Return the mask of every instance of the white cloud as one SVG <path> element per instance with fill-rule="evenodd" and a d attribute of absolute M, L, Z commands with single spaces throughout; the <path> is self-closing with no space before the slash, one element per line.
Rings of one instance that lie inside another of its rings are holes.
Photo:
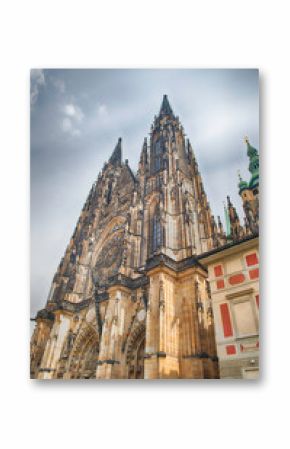
<path fill-rule="evenodd" d="M 30 95 L 31 105 L 32 105 L 36 104 L 40 91 L 41 87 L 45 86 L 45 78 L 44 71 L 41 69 L 32 69 L 31 72 L 31 80 Z"/>
<path fill-rule="evenodd" d="M 81 132 L 79 128 L 80 123 L 83 121 L 84 115 L 80 107 L 75 104 L 71 103 L 67 103 L 62 109 L 63 113 L 65 117 L 63 119 L 61 125 L 62 131 L 70 135 L 76 137 L 81 135 Z"/>
<path fill-rule="evenodd" d="M 73 118 L 78 122 L 80 122 L 83 120 L 84 116 L 83 112 L 82 111 L 78 106 L 71 103 L 65 105 L 64 110 L 65 115 L 66 115 Z"/>

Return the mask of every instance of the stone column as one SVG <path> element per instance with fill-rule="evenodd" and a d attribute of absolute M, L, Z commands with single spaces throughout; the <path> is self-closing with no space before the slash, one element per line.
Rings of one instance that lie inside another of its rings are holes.
<path fill-rule="evenodd" d="M 47 344 L 39 372 L 38 377 L 40 379 L 52 379 L 54 376 L 60 356 L 62 348 L 68 332 L 70 325 L 71 313 L 63 311 L 54 311 L 55 317 L 55 321 L 51 331 L 50 337 Z"/>
<path fill-rule="evenodd" d="M 144 379 L 155 379 L 159 377 L 158 372 L 158 367 L 157 354 L 159 347 L 159 277 L 152 275 L 149 279 L 150 284 L 149 287 L 148 302 L 148 306 L 146 320 L 146 336 L 144 360 Z"/>
<path fill-rule="evenodd" d="M 150 282 L 149 293 L 149 302 L 147 314 L 146 329 L 146 339 L 144 371 L 144 375 L 145 379 L 171 378 L 179 378 L 179 356 L 178 358 L 179 334 L 178 323 L 175 318 L 176 310 L 176 298 L 174 292 L 174 272 L 164 267 L 158 266 L 148 273 Z"/>
<path fill-rule="evenodd" d="M 31 374 L 31 378 L 38 378 L 38 371 L 42 360 L 44 355 L 45 350 L 51 331 L 53 324 L 53 319 L 41 318 L 37 318 L 37 324 L 35 329 L 33 335 L 31 343 L 31 364 L 30 368 Z"/>
<path fill-rule="evenodd" d="M 99 360 L 98 360 L 96 376 L 99 379 L 115 379 L 127 377 L 127 374 L 125 364 L 125 356 L 122 352 L 122 346 L 125 336 L 125 328 L 127 324 L 129 312 L 128 301 L 130 301 L 131 293 L 130 289 L 125 287 L 116 285 L 108 289 L 109 297 L 109 302 L 106 313 L 102 336 L 100 344 Z"/>

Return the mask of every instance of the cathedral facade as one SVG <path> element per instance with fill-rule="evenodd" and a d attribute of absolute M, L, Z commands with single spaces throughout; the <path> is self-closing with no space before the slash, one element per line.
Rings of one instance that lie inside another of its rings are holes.
<path fill-rule="evenodd" d="M 218 279 L 214 279 L 215 266 L 224 267 L 223 258 L 231 257 L 229 253 L 234 247 L 234 254 L 238 254 L 242 246 L 258 240 L 259 210 L 259 160 L 257 150 L 246 140 L 252 178 L 249 183 L 240 179 L 239 189 L 245 213 L 245 224 L 241 224 L 237 213 L 229 197 L 225 210 L 227 228 L 225 232 L 219 216 L 217 222 L 212 214 L 194 153 L 181 124 L 164 95 L 159 114 L 155 117 L 151 128 L 149 141 L 144 140 L 137 173 L 133 173 L 127 161 L 122 161 L 122 141 L 119 139 L 110 159 L 104 166 L 92 188 L 84 205 L 73 234 L 53 279 L 46 305 L 34 318 L 36 325 L 31 341 L 31 378 L 44 379 L 157 379 L 242 377 L 240 368 L 228 371 L 220 365 L 226 346 L 240 347 L 236 341 L 240 337 L 232 330 L 230 343 L 222 341 L 220 332 L 224 323 L 219 306 L 215 307 L 216 282 L 220 280 L 218 295 L 239 295 L 231 291 L 230 276 L 224 277 L 223 271 Z M 238 364 L 242 355 L 235 353 L 231 362 Z M 258 285 L 244 287 L 257 295 Z M 255 320 L 255 333 L 258 334 L 258 324 Z M 258 347 L 247 334 L 246 339 Z M 244 329 L 242 318 L 239 325 Z"/>

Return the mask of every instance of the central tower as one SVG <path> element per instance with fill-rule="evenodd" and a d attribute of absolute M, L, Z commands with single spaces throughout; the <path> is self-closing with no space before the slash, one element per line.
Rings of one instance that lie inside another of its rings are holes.
<path fill-rule="evenodd" d="M 145 264 L 147 259 L 158 252 L 162 252 L 176 261 L 205 252 L 217 245 L 225 239 L 222 230 L 217 228 L 215 221 L 212 215 L 192 147 L 184 132 L 183 128 L 177 116 L 175 116 L 166 95 L 164 95 L 159 114 L 154 119 L 151 129 L 149 145 L 146 138 L 144 142 L 138 172 L 139 181 L 144 213 L 143 234 L 145 244 L 141 251 L 141 265 Z"/>

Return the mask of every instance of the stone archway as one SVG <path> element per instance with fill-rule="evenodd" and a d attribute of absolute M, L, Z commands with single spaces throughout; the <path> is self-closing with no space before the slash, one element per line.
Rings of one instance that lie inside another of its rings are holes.
<path fill-rule="evenodd" d="M 144 363 L 145 341 L 145 328 L 144 324 L 141 324 L 133 331 L 130 337 L 127 348 L 127 354 L 126 359 L 128 371 L 128 379 L 144 379 Z"/>
<path fill-rule="evenodd" d="M 91 325 L 87 324 L 80 331 L 77 336 L 69 358 L 67 373 L 71 379 L 88 379 L 96 377 L 96 364 L 99 352 L 99 342 L 98 335 L 95 329 Z"/>

